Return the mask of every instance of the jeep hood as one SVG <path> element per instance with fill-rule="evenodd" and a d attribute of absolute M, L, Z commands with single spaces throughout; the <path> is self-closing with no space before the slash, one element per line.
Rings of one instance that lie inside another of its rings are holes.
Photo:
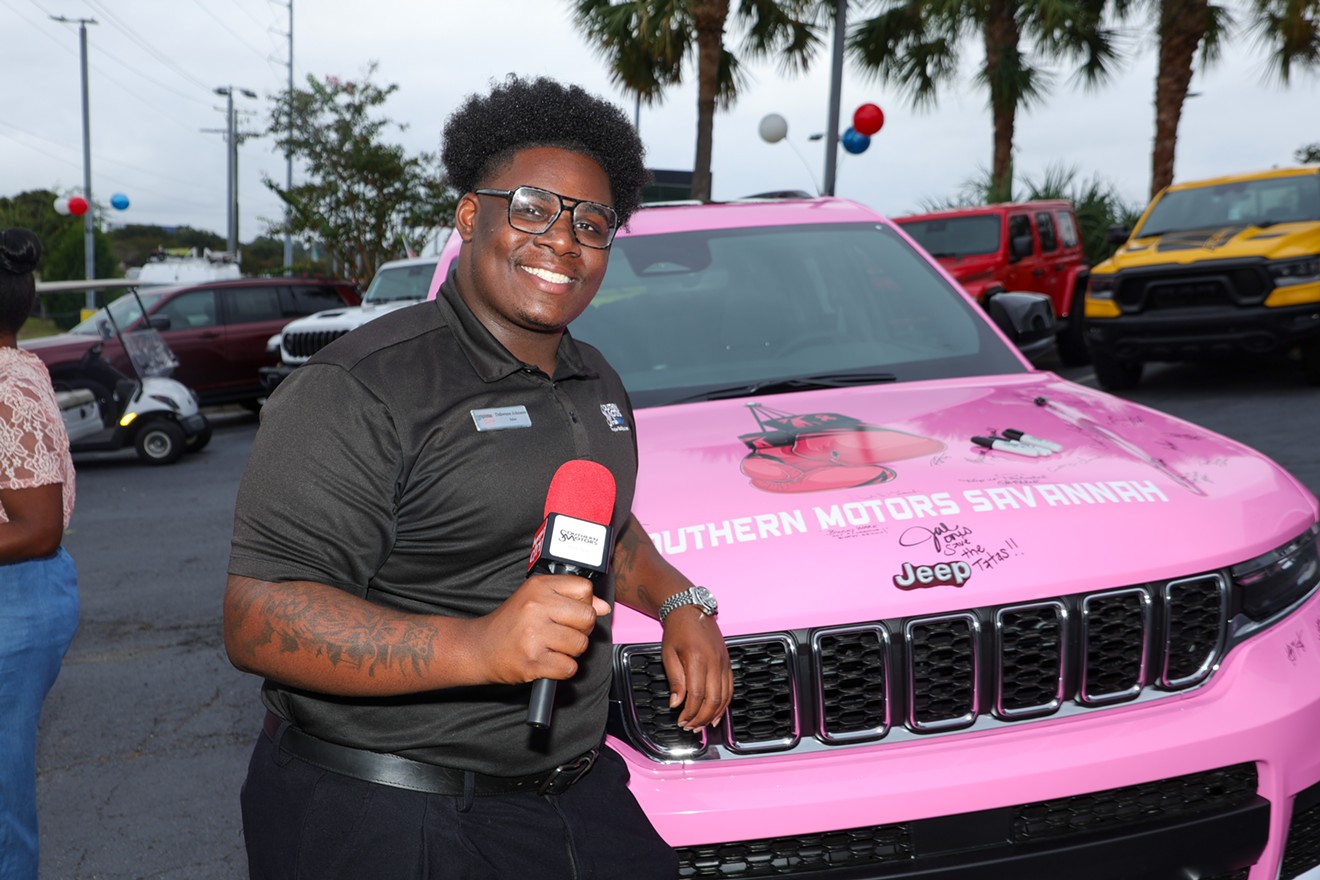
<path fill-rule="evenodd" d="M 103 340 L 96 336 L 80 334 L 64 333 L 49 336 L 22 340 L 19 347 L 38 355 L 48 366 L 78 362 L 86 351 Z M 117 340 L 106 340 L 107 346 L 118 346 Z"/>
<path fill-rule="evenodd" d="M 1201 428 L 1042 372 L 1032 374 L 816 391 L 637 410 L 640 467 L 633 511 L 663 555 L 690 578 L 713 589 L 721 601 L 721 627 L 726 635 L 855 622 L 1046 598 L 1061 592 L 1103 589 L 1204 572 L 1260 555 L 1301 532 L 1317 519 L 1317 500 L 1282 469 L 1251 449 Z M 1032 457 L 977 446 L 970 438 L 1013 429 L 1060 444 L 1060 451 Z M 654 641 L 659 635 L 655 622 L 620 608 L 616 641 Z"/>
<path fill-rule="evenodd" d="M 285 326 L 284 332 L 347 329 L 354 328 L 398 309 L 413 305 L 422 300 L 396 300 L 377 303 L 366 302 L 359 306 L 344 307 L 322 311 L 296 320 Z"/>
<path fill-rule="evenodd" d="M 1233 225 L 1191 230 L 1172 231 L 1159 235 L 1135 237 L 1116 251 L 1109 260 L 1118 268 L 1246 257 L 1281 258 L 1312 255 L 1320 244 L 1320 224 L 1313 222 L 1292 222 L 1263 227 L 1252 225 Z"/>

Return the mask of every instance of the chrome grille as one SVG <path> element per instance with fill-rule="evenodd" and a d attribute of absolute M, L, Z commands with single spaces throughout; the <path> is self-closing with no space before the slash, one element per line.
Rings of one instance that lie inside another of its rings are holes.
<path fill-rule="evenodd" d="M 347 330 L 339 329 L 337 330 L 300 331 L 290 333 L 286 332 L 282 337 L 282 347 L 289 355 L 300 358 L 309 358 L 326 345 L 347 333 Z"/>
<path fill-rule="evenodd" d="M 782 752 L 802 747 L 815 749 L 946 733 L 987 724 L 1017 723 L 1065 712 L 1091 711 L 1193 687 L 1210 677 L 1224 650 L 1228 613 L 1227 584 L 1214 574 L 1153 584 L 931 616 L 866 622 L 812 630 L 730 638 L 728 642 L 735 680 L 734 696 L 725 723 L 698 734 L 677 729 L 658 645 L 620 645 L 617 658 L 620 734 L 658 760 Z"/>

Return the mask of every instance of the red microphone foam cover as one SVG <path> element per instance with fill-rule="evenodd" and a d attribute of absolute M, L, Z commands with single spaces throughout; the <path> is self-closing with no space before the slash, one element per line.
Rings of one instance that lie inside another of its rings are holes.
<path fill-rule="evenodd" d="M 609 526 L 612 520 L 616 491 L 615 481 L 610 471 L 599 463 L 581 459 L 566 461 L 559 467 L 553 477 L 546 496 L 545 515 L 561 514 L 585 521 Z"/>

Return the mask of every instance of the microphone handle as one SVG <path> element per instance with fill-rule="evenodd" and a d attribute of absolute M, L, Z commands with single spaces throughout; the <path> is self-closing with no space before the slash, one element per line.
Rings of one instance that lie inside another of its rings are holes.
<path fill-rule="evenodd" d="M 527 725 L 539 729 L 546 729 L 550 727 L 557 685 L 557 680 L 541 678 L 533 682 L 528 708 Z M 532 573 L 571 574 L 592 578 L 596 572 L 574 565 L 557 562 L 553 562 L 543 567 L 534 568 Z"/>

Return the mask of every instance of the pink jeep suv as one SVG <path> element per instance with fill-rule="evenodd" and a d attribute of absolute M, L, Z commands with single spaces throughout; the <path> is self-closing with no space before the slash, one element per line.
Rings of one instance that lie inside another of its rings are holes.
<path fill-rule="evenodd" d="M 1201 428 L 1032 368 L 1015 347 L 1031 329 L 1029 295 L 996 297 L 989 315 L 896 226 L 861 205 L 830 198 L 643 208 L 617 238 L 601 293 L 570 331 L 601 349 L 624 378 L 635 406 L 640 469 L 635 511 L 663 554 L 718 597 L 737 685 L 724 723 L 698 734 L 677 728 L 659 652 L 660 625 L 624 608 L 617 609 L 611 744 L 628 760 L 634 794 L 680 856 L 682 878 L 920 878 L 924 880 L 1270 880 L 1320 876 L 1320 572 L 1316 497 L 1261 454 Z M 443 273 L 460 243 L 452 236 L 437 270 Z"/>

